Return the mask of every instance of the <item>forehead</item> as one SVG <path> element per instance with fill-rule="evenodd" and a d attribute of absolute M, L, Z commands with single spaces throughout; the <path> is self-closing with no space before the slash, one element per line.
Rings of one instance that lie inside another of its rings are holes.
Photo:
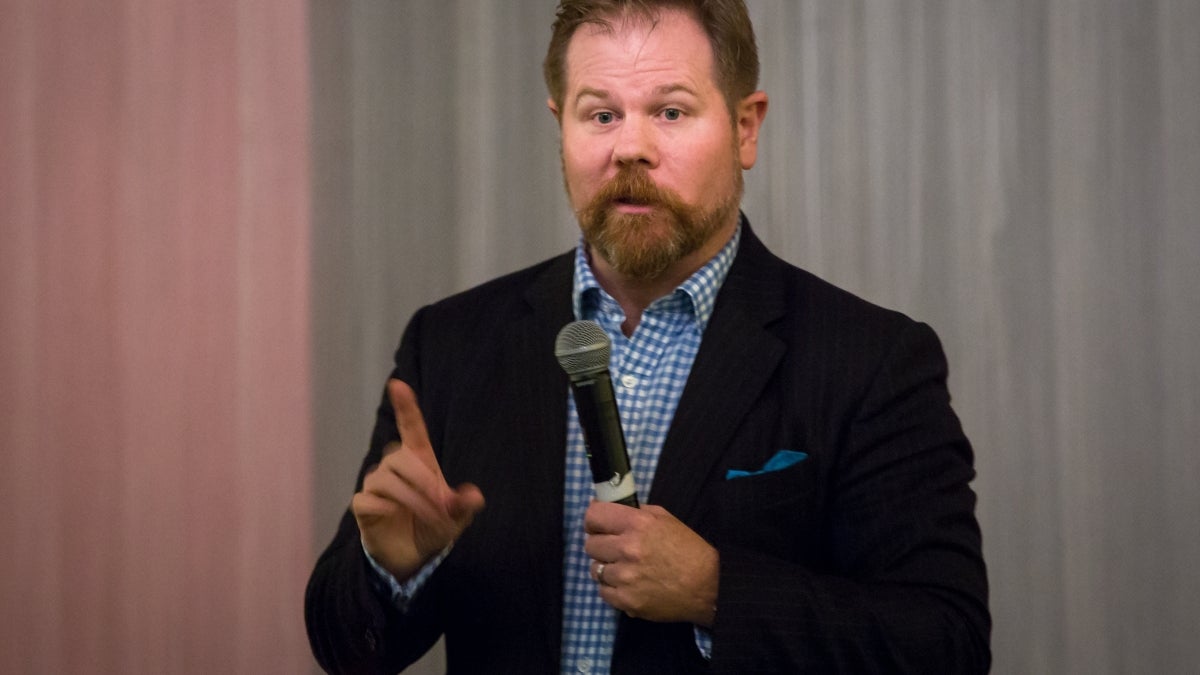
<path fill-rule="evenodd" d="M 661 86 L 668 84 L 685 84 L 698 89 L 715 89 L 714 60 L 711 45 L 701 25 L 688 13 L 678 10 L 661 10 L 653 19 L 631 14 L 609 18 L 608 26 L 589 24 L 580 26 L 570 40 L 566 54 L 566 80 L 568 101 L 581 88 L 594 88 L 600 85 Z"/>

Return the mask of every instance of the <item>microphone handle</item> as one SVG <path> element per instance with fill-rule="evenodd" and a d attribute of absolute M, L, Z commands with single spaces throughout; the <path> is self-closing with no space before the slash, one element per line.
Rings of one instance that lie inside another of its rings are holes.
<path fill-rule="evenodd" d="M 618 503 L 637 508 L 638 503 L 636 490 L 609 372 L 606 370 L 571 380 L 571 386 L 587 449 L 597 500 Z"/>

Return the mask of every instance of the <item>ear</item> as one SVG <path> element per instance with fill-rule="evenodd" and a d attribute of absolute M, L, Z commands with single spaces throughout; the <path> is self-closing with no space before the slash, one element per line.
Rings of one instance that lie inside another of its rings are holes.
<path fill-rule="evenodd" d="M 740 163 L 743 169 L 747 170 L 753 167 L 757 159 L 757 139 L 768 109 L 768 98 L 766 93 L 762 91 L 756 91 L 741 100 L 737 105 L 735 112 L 737 116 L 736 129 L 738 136 L 738 147 Z"/>
<path fill-rule="evenodd" d="M 546 102 L 548 108 L 553 115 L 560 126 L 562 122 L 561 113 L 558 106 L 552 97 L 548 97 Z"/>

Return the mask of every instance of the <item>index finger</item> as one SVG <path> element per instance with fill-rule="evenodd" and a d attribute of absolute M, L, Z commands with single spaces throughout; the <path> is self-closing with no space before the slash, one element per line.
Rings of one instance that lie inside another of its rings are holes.
<path fill-rule="evenodd" d="M 590 535 L 607 534 L 619 534 L 625 531 L 629 526 L 630 511 L 637 512 L 637 510 L 619 504 L 600 501 L 592 501 L 585 513 L 584 524 L 585 532 Z"/>
<path fill-rule="evenodd" d="M 432 450 L 423 416 L 418 405 L 415 393 L 407 383 L 397 379 L 389 379 L 387 386 L 388 395 L 394 411 L 397 427 L 403 444 L 413 449 L 422 448 Z"/>

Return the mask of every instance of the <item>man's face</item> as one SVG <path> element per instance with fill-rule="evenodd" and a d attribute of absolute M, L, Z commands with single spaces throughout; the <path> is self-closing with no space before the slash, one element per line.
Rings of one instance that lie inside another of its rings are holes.
<path fill-rule="evenodd" d="M 563 171 L 569 198 L 593 255 L 598 254 L 619 274 L 630 279 L 651 280 L 684 266 L 689 273 L 718 251 L 735 229 L 742 190 L 741 169 L 754 165 L 757 121 L 749 134 L 739 132 L 716 81 L 711 46 L 701 26 L 685 12 L 663 11 L 656 25 L 642 20 L 615 18 L 611 33 L 589 24 L 579 28 L 567 48 L 566 88 L 561 110 L 550 103 L 561 125 Z"/>

